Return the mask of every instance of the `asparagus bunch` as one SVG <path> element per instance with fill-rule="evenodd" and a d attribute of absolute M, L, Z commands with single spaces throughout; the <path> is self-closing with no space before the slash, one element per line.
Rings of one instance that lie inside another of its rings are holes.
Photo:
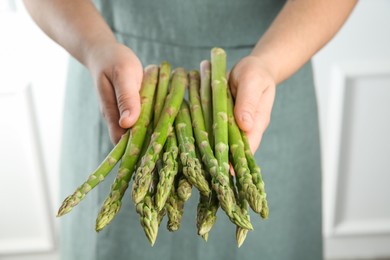
<path fill-rule="evenodd" d="M 241 133 L 239 128 L 235 121 L 233 110 L 233 100 L 229 90 L 227 91 L 228 107 L 228 122 L 229 144 L 230 150 L 232 157 L 232 161 L 238 183 L 243 190 L 242 194 L 249 203 L 251 207 L 255 212 L 260 213 L 262 206 L 262 198 L 260 192 L 257 188 L 253 182 L 251 173 L 249 169 L 247 161 L 243 142 L 241 137 Z"/>
<path fill-rule="evenodd" d="M 200 88 L 199 90 L 200 80 L 199 74 L 196 70 L 189 73 L 190 84 L 189 82 L 189 96 L 190 102 L 192 123 L 197 141 L 202 140 L 210 143 L 211 148 L 212 136 L 207 134 L 205 121 L 210 128 L 211 132 L 212 120 L 211 99 L 210 70 L 206 71 L 207 68 L 210 69 L 210 64 L 203 62 L 203 80 L 202 78 L 204 100 L 200 101 Z M 212 193 L 208 196 L 201 194 L 200 195 L 197 211 L 197 220 L 196 224 L 198 231 L 198 235 L 202 236 L 203 239 L 207 241 L 209 232 L 216 221 L 216 215 L 219 205 L 216 192 L 212 189 Z M 211 187 L 211 177 L 206 165 L 205 169 L 203 172 L 205 177 L 208 181 Z M 197 137 L 197 135 L 207 135 L 202 137 Z M 208 115 L 207 119 L 203 116 L 204 114 Z M 202 64 L 201 69 L 202 71 Z"/>
<path fill-rule="evenodd" d="M 184 101 L 181 106 L 175 122 L 175 127 L 177 134 L 179 142 L 180 150 L 180 157 L 182 165 L 182 169 L 183 173 L 189 182 L 193 185 L 198 188 L 203 195 L 208 196 L 210 192 L 210 188 L 208 183 L 205 177 L 202 173 L 202 166 L 196 154 L 195 147 L 195 141 L 193 136 L 193 132 L 191 122 L 191 118 L 188 105 L 186 101 Z"/>
<path fill-rule="evenodd" d="M 155 164 L 164 145 L 169 133 L 172 129 L 172 126 L 184 97 L 185 90 L 187 85 L 187 75 L 185 70 L 179 67 L 174 73 L 172 79 L 171 90 L 165 101 L 162 113 L 155 128 L 145 155 L 142 158 L 141 164 L 135 173 L 132 191 L 132 196 L 134 203 L 139 203 L 145 196 L 152 180 L 151 172 L 154 170 Z"/>
<path fill-rule="evenodd" d="M 171 129 L 168 135 L 167 140 L 164 146 L 164 153 L 160 159 L 161 167 L 158 167 L 159 173 L 159 180 L 156 188 L 155 203 L 158 211 L 162 211 L 166 201 L 169 195 L 173 185 L 174 179 L 178 171 L 178 164 L 177 160 L 178 152 L 177 142 L 175 132 Z M 171 71 L 170 64 L 164 61 L 160 66 L 160 71 L 158 87 L 156 99 L 154 113 L 155 111 L 154 126 L 156 127 L 162 110 L 164 105 L 165 99 L 168 92 L 170 75 Z"/>
<path fill-rule="evenodd" d="M 170 64 L 164 61 L 159 67 L 152 65 L 146 67 L 140 92 L 141 100 L 141 111 L 139 119 L 132 128 L 127 131 L 99 166 L 77 190 L 65 199 L 58 212 L 59 217 L 72 210 L 86 195 L 103 180 L 120 160 L 120 165 L 116 178 L 96 220 L 96 230 L 99 231 L 112 221 L 122 206 L 122 200 L 133 175 L 132 197 L 136 210 L 140 217 L 140 222 L 151 245 L 155 244 L 160 224 L 164 216 L 168 216 L 167 227 L 169 231 L 176 231 L 180 227 L 185 203 L 191 196 L 193 186 L 199 191 L 200 195 L 196 216 L 196 225 L 200 236 L 207 241 L 210 232 L 217 219 L 216 215 L 219 205 L 236 227 L 236 238 L 238 246 L 242 245 L 249 230 L 253 229 L 248 212 L 249 207 L 263 218 L 268 218 L 267 197 L 260 169 L 255 160 L 244 132 L 239 129 L 233 116 L 234 102 L 229 90 L 226 78 L 226 53 L 221 48 L 213 48 L 211 52 L 211 61 L 202 61 L 199 72 L 194 70 L 188 74 L 180 67 L 171 74 Z M 189 104 L 183 97 L 189 84 Z M 233 167 L 234 175 L 230 171 L 230 163 Z"/>
<path fill-rule="evenodd" d="M 140 94 L 141 98 L 141 110 L 139 118 L 136 123 L 131 129 L 131 137 L 128 142 L 125 153 L 122 158 L 121 164 L 119 168 L 117 176 L 113 184 L 112 184 L 110 193 L 104 203 L 98 215 L 96 222 L 96 231 L 102 230 L 105 226 L 109 224 L 119 211 L 121 206 L 121 201 L 127 188 L 139 156 L 144 141 L 147 128 L 151 122 L 154 96 L 157 83 L 158 71 L 158 66 L 153 65 L 146 68 L 143 83 Z"/>

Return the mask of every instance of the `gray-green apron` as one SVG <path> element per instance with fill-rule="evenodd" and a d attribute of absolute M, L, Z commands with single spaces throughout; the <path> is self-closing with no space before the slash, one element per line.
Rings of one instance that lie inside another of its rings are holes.
<path fill-rule="evenodd" d="M 97 235 L 94 230 L 95 219 L 115 177 L 115 171 L 99 186 L 88 194 L 84 201 L 68 215 L 60 219 L 60 249 L 63 260 L 114 260 L 143 259 L 179 260 L 212 259 L 318 260 L 322 258 L 321 221 L 321 178 L 317 111 L 311 66 L 309 62 L 288 80 L 278 86 L 271 122 L 264 136 L 256 157 L 261 167 L 266 186 L 270 211 L 269 219 L 265 221 L 254 214 L 250 215 L 255 231 L 249 233 L 243 246 L 237 250 L 235 239 L 235 226 L 228 220 L 223 212 L 219 209 L 217 222 L 210 233 L 209 240 L 206 244 L 196 233 L 195 220 L 198 195 L 196 190 L 186 206 L 181 228 L 177 233 L 166 232 L 165 221 L 161 225 L 155 246 L 151 247 L 145 237 L 129 193 L 125 195 L 121 211 L 111 224 Z M 284 1 L 272 0 L 168 0 L 164 1 L 140 0 L 98 0 L 96 4 L 115 33 L 119 41 L 132 48 L 144 65 L 157 64 L 167 59 L 173 67 L 182 66 L 188 69 L 198 68 L 201 60 L 209 58 L 211 48 L 215 46 L 223 47 L 227 51 L 229 68 L 250 52 L 254 45 L 283 6 Z M 66 94 L 61 172 L 61 198 L 72 192 L 112 149 L 106 126 L 100 114 L 94 86 L 88 71 L 75 61 L 71 60 Z"/>

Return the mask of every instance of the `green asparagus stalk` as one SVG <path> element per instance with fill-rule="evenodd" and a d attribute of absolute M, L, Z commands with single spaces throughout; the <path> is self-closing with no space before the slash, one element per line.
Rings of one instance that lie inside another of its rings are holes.
<path fill-rule="evenodd" d="M 146 133 L 143 145 L 142 146 L 140 154 L 138 160 L 136 164 L 135 169 L 137 169 L 139 168 L 141 164 L 142 158 L 145 154 L 148 147 L 149 142 L 150 144 L 151 137 L 153 133 L 153 124 L 150 123 L 146 131 Z"/>
<path fill-rule="evenodd" d="M 232 174 L 230 175 L 229 176 L 229 184 L 233 191 L 234 192 L 237 203 L 241 210 L 242 214 L 245 214 L 250 220 L 250 217 L 248 211 L 248 203 L 246 199 L 245 198 L 243 189 L 239 182 L 234 182 L 234 179 Z M 241 247 L 246 238 L 247 234 L 249 230 L 238 225 L 236 225 L 236 237 L 237 247 Z M 230 160 L 232 160 L 232 156 L 230 154 Z"/>
<path fill-rule="evenodd" d="M 201 104 L 205 125 L 208 135 L 209 140 L 211 147 L 215 147 L 214 146 L 213 125 L 213 116 L 211 86 L 211 63 L 207 60 L 203 60 L 200 65 L 200 75 L 201 79 L 200 90 L 199 89 L 200 94 Z"/>
<path fill-rule="evenodd" d="M 168 136 L 166 143 L 164 146 L 164 155 L 160 153 L 160 157 L 157 163 L 158 167 L 157 168 L 159 172 L 159 180 L 155 197 L 155 203 L 158 210 L 161 211 L 164 206 L 167 199 L 171 190 L 172 185 L 176 174 L 178 169 L 177 160 L 178 151 L 177 142 L 176 138 L 175 131 L 171 131 Z M 169 81 L 170 77 L 170 66 L 168 62 L 163 62 L 160 66 L 159 82 L 158 87 L 155 105 L 155 112 L 154 125 L 156 126 L 162 110 L 168 90 Z"/>
<path fill-rule="evenodd" d="M 196 71 L 191 71 L 189 74 L 190 83 L 189 84 L 189 92 L 190 104 L 192 123 L 195 131 L 202 131 L 198 128 L 197 130 L 198 124 L 202 124 L 201 128 L 205 128 L 205 121 L 209 120 L 209 126 L 212 127 L 212 120 L 211 99 L 210 92 L 208 98 L 210 102 L 201 103 L 200 92 L 199 87 L 200 83 L 199 73 Z M 208 233 L 216 221 L 216 216 L 217 210 L 219 206 L 217 195 L 213 189 L 209 196 L 200 195 L 199 201 L 197 209 L 197 218 L 196 225 L 198 229 L 198 234 L 207 241 Z M 208 111 L 210 114 L 207 120 L 203 120 L 203 114 L 201 108 L 206 105 Z M 211 177 L 207 170 L 204 170 L 204 175 L 208 182 L 211 182 Z M 210 79 L 210 68 L 209 66 L 208 77 L 208 82 Z M 211 91 L 209 81 L 208 85 L 209 91 Z M 207 135 L 207 130 L 202 133 Z M 212 137 L 212 133 L 208 137 Z M 200 154 L 199 158 L 203 158 Z"/>
<path fill-rule="evenodd" d="M 262 208 L 261 209 L 260 214 L 263 219 L 267 219 L 269 214 L 268 204 L 267 201 L 266 197 L 265 186 L 261 175 L 261 171 L 259 166 L 258 166 L 252 153 L 250 147 L 248 140 L 244 132 L 242 131 L 241 130 L 241 135 L 244 145 L 245 153 L 250 171 L 251 173 L 253 182 L 260 193 L 261 195 Z"/>
<path fill-rule="evenodd" d="M 95 187 L 102 181 L 103 181 L 108 174 L 118 162 L 124 153 L 129 137 L 130 133 L 128 130 L 121 138 L 120 140 L 95 171 L 94 171 L 82 185 L 78 187 L 74 193 L 66 198 L 63 202 L 57 213 L 57 218 L 71 211 L 86 195 L 90 191 Z"/>
<path fill-rule="evenodd" d="M 176 132 L 178 138 L 180 151 L 180 157 L 183 169 L 183 173 L 186 177 L 188 181 L 196 187 L 203 195 L 208 196 L 210 193 L 210 188 L 208 183 L 202 173 L 202 166 L 196 155 L 193 133 L 191 123 L 191 118 L 187 102 L 183 101 L 175 122 L 175 126 Z"/>
<path fill-rule="evenodd" d="M 181 68 L 175 70 L 173 75 L 170 93 L 168 95 L 164 104 L 163 111 L 152 135 L 151 140 L 145 155 L 142 158 L 141 166 L 137 170 L 134 179 L 132 190 L 132 196 L 134 203 L 139 203 L 145 196 L 152 179 L 151 172 L 153 171 L 156 162 L 172 127 L 173 122 L 178 112 L 181 102 L 182 104 L 187 83 L 187 78 L 186 71 Z"/>
<path fill-rule="evenodd" d="M 244 191 L 242 186 L 238 183 L 237 182 L 238 194 L 238 198 L 240 207 L 243 213 L 248 215 L 248 202 L 245 198 L 245 191 Z M 242 247 L 241 246 L 245 240 L 248 232 L 250 230 L 240 227 L 241 226 L 236 226 L 236 236 L 237 246 L 240 247 Z"/>
<path fill-rule="evenodd" d="M 168 91 L 171 69 L 170 64 L 165 61 L 160 64 L 158 83 L 158 84 L 155 103 L 154 108 L 154 127 L 156 127 L 161 114 Z"/>
<path fill-rule="evenodd" d="M 163 218 L 167 211 L 164 209 L 155 213 L 155 206 L 154 202 L 153 197 L 158 180 L 157 174 L 153 170 L 152 175 L 153 180 L 146 195 L 142 201 L 136 205 L 136 210 L 138 214 L 139 212 L 140 218 L 140 222 L 148 239 L 152 246 L 153 246 L 155 240 L 157 236 L 156 219 L 157 217 L 157 226 L 158 228 Z M 137 163 L 137 168 L 140 165 L 142 156 L 145 154 L 153 132 L 153 127 L 150 123 L 147 130 L 147 134 L 140 154 L 141 155 Z"/>
<path fill-rule="evenodd" d="M 167 228 L 168 230 L 172 232 L 177 231 L 180 227 L 180 225 L 184 210 L 184 205 L 185 201 L 181 199 L 180 198 L 177 193 L 174 186 L 172 186 L 172 189 L 168 198 L 166 202 L 166 208 L 168 217 Z"/>
<path fill-rule="evenodd" d="M 202 236 L 206 241 L 208 240 L 204 238 L 209 236 L 205 236 L 208 234 L 215 223 L 217 218 L 216 216 L 218 208 L 218 200 L 216 194 L 217 193 L 213 193 L 208 197 L 201 195 L 200 196 L 199 202 L 197 208 L 197 219 L 196 224 L 198 231 L 198 235 Z"/>
<path fill-rule="evenodd" d="M 257 213 L 261 213 L 262 204 L 262 200 L 260 192 L 254 184 L 252 178 L 248 165 L 245 152 L 244 144 L 241 137 L 241 133 L 239 128 L 235 120 L 234 115 L 234 108 L 233 99 L 231 95 L 230 90 L 227 91 L 228 95 L 228 126 L 229 142 L 230 150 L 232 157 L 233 166 L 236 176 L 237 181 L 242 189 L 242 193 L 245 198 L 248 202 L 252 209 Z"/>
<path fill-rule="evenodd" d="M 141 110 L 139 118 L 130 131 L 130 135 L 125 152 L 122 158 L 121 164 L 119 168 L 117 176 L 113 184 L 112 184 L 110 193 L 104 203 L 98 215 L 96 222 L 96 231 L 100 231 L 113 220 L 113 219 L 119 211 L 121 206 L 121 201 L 125 192 L 126 191 L 133 172 L 141 151 L 147 129 L 152 119 L 152 113 L 155 90 L 156 89 L 158 73 L 158 67 L 154 65 L 150 65 L 145 68 L 145 72 L 143 81 L 140 92 L 141 100 Z"/>
<path fill-rule="evenodd" d="M 156 127 L 162 111 L 168 91 L 171 69 L 170 64 L 165 61 L 160 64 L 160 69 L 159 78 L 156 97 L 154 109 L 154 127 Z M 156 162 L 155 171 L 160 172 L 161 168 L 163 167 L 162 162 L 162 153 L 160 153 L 159 157 Z"/>
<path fill-rule="evenodd" d="M 178 181 L 177 194 L 180 199 L 184 201 L 186 201 L 191 197 L 192 191 L 192 185 L 182 173 L 178 176 Z"/>
<path fill-rule="evenodd" d="M 217 160 L 219 165 L 222 169 L 225 175 L 228 176 L 229 168 L 229 160 L 228 133 L 228 127 L 227 104 L 227 90 L 226 67 L 226 54 L 224 50 L 219 48 L 213 48 L 211 51 L 212 75 L 212 104 L 213 108 L 214 132 L 215 147 L 214 145 L 215 156 Z"/>
<path fill-rule="evenodd" d="M 163 208 L 169 195 L 173 185 L 174 179 L 178 171 L 178 165 L 177 161 L 178 151 L 177 142 L 176 138 L 175 131 L 171 131 L 164 147 L 165 151 L 162 158 L 163 166 L 159 173 L 159 180 L 156 193 L 155 200 L 156 206 L 159 211 Z"/>
<path fill-rule="evenodd" d="M 156 240 L 158 233 L 158 228 L 163 216 L 159 212 L 161 211 L 156 210 L 153 197 L 155 193 L 158 180 L 158 176 L 155 170 L 152 174 L 152 181 L 146 195 L 141 202 L 136 205 L 136 210 L 140 217 L 140 222 L 149 241 L 152 247 Z"/>
<path fill-rule="evenodd" d="M 232 222 L 245 228 L 252 229 L 252 226 L 246 215 L 242 214 L 241 209 L 237 206 L 234 193 L 229 184 L 229 173 L 225 171 L 225 167 L 219 167 L 218 162 L 214 155 L 213 151 L 210 145 L 203 117 L 199 100 L 199 87 L 196 83 L 197 73 L 190 73 L 190 80 L 195 84 L 190 84 L 189 94 L 191 105 L 192 123 L 194 130 L 196 142 L 202 157 L 202 160 L 212 178 L 212 186 L 216 193 L 220 204 L 222 208 L 226 213 Z"/>

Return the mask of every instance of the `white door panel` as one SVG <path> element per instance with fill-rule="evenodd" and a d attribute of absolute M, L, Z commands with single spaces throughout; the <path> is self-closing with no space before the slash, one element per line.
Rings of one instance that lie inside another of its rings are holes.
<path fill-rule="evenodd" d="M 59 203 L 58 194 L 58 167 L 63 93 L 67 56 L 63 50 L 40 31 L 27 14 L 20 0 L 9 0 L 5 5 L 0 4 L 0 29 L 1 33 L 0 50 L 0 70 L 1 74 L 0 95 L 0 247 L 0 260 L 22 259 L 27 260 L 44 259 L 51 260 L 58 259 L 58 250 L 56 230 L 55 210 Z"/>
<path fill-rule="evenodd" d="M 332 74 L 333 79 L 330 91 L 331 95 L 329 104 L 326 142 L 323 146 L 324 160 L 324 196 L 325 205 L 324 218 L 325 250 L 328 258 L 347 258 L 354 259 L 358 257 L 374 258 L 390 256 L 390 249 L 387 245 L 390 240 L 390 204 L 389 173 L 388 164 L 390 152 L 390 122 L 388 114 L 390 110 L 390 64 L 375 65 L 366 63 L 360 66 L 356 63 L 334 69 Z"/>
<path fill-rule="evenodd" d="M 1 192 L 0 201 L 1 208 L 0 235 L 0 254 L 35 252 L 50 250 L 54 247 L 53 242 L 52 223 L 49 217 L 47 188 L 44 173 L 42 155 L 38 140 L 36 118 L 32 102 L 31 88 L 27 86 L 19 89 L 15 88 L 13 92 L 0 92 L 0 127 L 1 131 L 0 140 L 1 176 L 0 188 Z"/>
<path fill-rule="evenodd" d="M 390 190 L 387 185 L 390 181 L 390 170 L 388 166 L 390 155 L 390 34 L 386 33 L 390 31 L 390 1 L 375 1 L 361 0 L 358 4 L 350 19 L 331 43 L 314 57 L 314 68 L 320 114 L 321 135 L 323 158 L 323 219 L 325 254 L 330 259 L 346 259 L 390 257 Z"/>

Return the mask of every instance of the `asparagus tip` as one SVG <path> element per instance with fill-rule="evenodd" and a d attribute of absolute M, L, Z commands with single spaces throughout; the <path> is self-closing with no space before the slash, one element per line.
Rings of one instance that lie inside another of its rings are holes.
<path fill-rule="evenodd" d="M 137 204 L 141 202 L 144 198 L 146 194 L 147 190 L 143 189 L 141 191 L 140 187 L 139 189 L 135 189 L 133 183 L 132 198 L 134 203 Z"/>
<path fill-rule="evenodd" d="M 249 215 L 245 214 L 244 214 L 239 208 L 232 212 L 232 214 L 231 221 L 241 228 L 249 230 L 253 230 L 253 227 L 250 221 L 250 219 Z"/>
<path fill-rule="evenodd" d="M 180 227 L 180 222 L 168 220 L 167 227 L 167 228 L 170 232 L 174 232 L 178 230 Z"/>
<path fill-rule="evenodd" d="M 263 202 L 260 193 L 259 194 L 255 187 L 252 190 L 247 192 L 246 194 L 248 195 L 247 198 L 248 201 L 250 206 L 253 210 L 253 211 L 257 213 L 261 213 L 262 209 L 262 204 Z"/>
<path fill-rule="evenodd" d="M 267 206 L 267 202 L 268 201 L 264 200 L 263 199 L 262 204 L 263 202 L 262 209 L 260 212 L 261 217 L 264 219 L 268 219 L 269 213 L 268 204 Z"/>
<path fill-rule="evenodd" d="M 114 218 L 119 211 L 121 206 L 121 201 L 119 200 L 112 200 L 110 196 L 105 202 L 98 215 L 96 221 L 95 229 L 98 233 L 100 231 L 110 223 Z"/>
<path fill-rule="evenodd" d="M 209 215 L 203 220 L 201 225 L 200 226 L 198 230 L 198 234 L 202 236 L 203 235 L 207 234 L 211 229 L 215 223 L 216 219 L 217 218 L 213 215 Z"/>
<path fill-rule="evenodd" d="M 240 248 L 244 242 L 246 238 L 248 231 L 247 229 L 238 228 L 237 226 L 236 233 L 236 240 L 238 248 Z"/>
<path fill-rule="evenodd" d="M 209 233 L 206 233 L 202 235 L 201 236 L 206 243 L 208 241 Z"/>
<path fill-rule="evenodd" d="M 77 199 L 72 195 L 70 195 L 64 200 L 57 213 L 56 217 L 60 217 L 66 214 L 72 210 L 74 206 L 75 206 L 78 204 L 79 200 L 75 200 Z"/>
<path fill-rule="evenodd" d="M 149 233 L 148 235 L 147 233 L 147 238 L 151 246 L 153 247 L 156 241 L 157 235 L 158 234 L 153 234 Z"/>

